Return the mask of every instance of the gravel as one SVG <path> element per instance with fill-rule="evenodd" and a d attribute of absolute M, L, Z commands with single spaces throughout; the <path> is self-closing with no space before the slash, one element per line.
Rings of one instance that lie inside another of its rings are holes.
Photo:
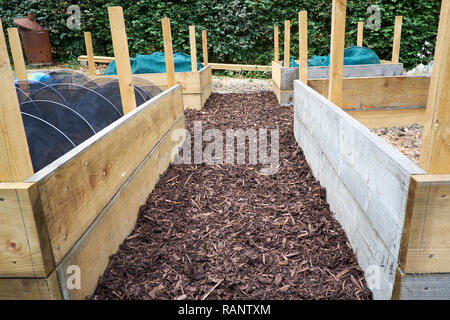
<path fill-rule="evenodd" d="M 418 165 L 420 157 L 420 152 L 422 145 L 422 138 L 423 126 L 419 125 L 410 125 L 412 126 L 392 127 L 386 128 L 372 129 L 372 133 L 373 132 L 382 138 L 407 157 L 412 161 Z"/>
<path fill-rule="evenodd" d="M 213 76 L 212 82 L 213 88 L 213 93 L 251 93 L 268 91 L 272 91 L 272 84 L 270 79 L 248 79 L 234 78 Z"/>

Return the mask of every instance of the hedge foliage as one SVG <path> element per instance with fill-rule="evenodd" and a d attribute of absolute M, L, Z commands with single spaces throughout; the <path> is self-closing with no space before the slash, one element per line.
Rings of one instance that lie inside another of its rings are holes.
<path fill-rule="evenodd" d="M 0 16 L 5 27 L 12 27 L 14 18 L 26 16 L 30 12 L 34 12 L 39 23 L 49 29 L 54 57 L 62 62 L 75 59 L 78 55 L 85 54 L 83 31 L 91 31 L 96 55 L 113 55 L 107 8 L 113 5 L 123 5 L 131 56 L 137 53 L 144 54 L 163 50 L 160 19 L 167 16 L 171 19 L 174 50 L 189 53 L 188 25 L 197 26 L 198 49 L 201 50 L 201 29 L 208 29 L 208 37 L 210 61 L 226 63 L 269 64 L 273 56 L 273 25 L 280 26 L 280 49 L 282 49 L 283 23 L 285 19 L 291 19 L 291 54 L 298 57 L 298 10 L 308 10 L 309 55 L 325 55 L 329 54 L 331 22 L 331 0 L 286 0 L 282 1 L 268 0 L 172 0 L 131 0 L 127 1 L 107 0 L 60 1 L 48 0 L 0 0 Z M 403 15 L 403 25 L 400 58 L 407 68 L 422 63 L 426 63 L 430 56 L 427 51 L 434 52 L 434 48 L 441 0 L 347 0 L 346 47 L 356 44 L 357 22 L 368 18 L 367 9 L 369 5 L 379 5 L 381 9 L 381 28 L 377 31 L 369 29 L 365 22 L 364 37 L 365 43 L 378 54 L 381 59 L 390 59 L 391 55 L 395 15 Z M 78 5 L 81 10 L 81 30 L 70 30 L 65 23 L 71 14 L 66 12 L 70 5 Z M 429 48 L 423 45 L 430 42 Z"/>

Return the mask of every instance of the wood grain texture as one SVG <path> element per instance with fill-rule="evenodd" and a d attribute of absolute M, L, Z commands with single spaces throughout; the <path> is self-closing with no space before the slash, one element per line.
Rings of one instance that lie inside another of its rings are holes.
<path fill-rule="evenodd" d="M 278 26 L 274 26 L 274 61 L 277 62 L 279 61 L 279 30 Z"/>
<path fill-rule="evenodd" d="M 420 164 L 422 168 L 430 174 L 443 174 L 450 173 L 450 0 L 442 0 L 440 19 L 437 42 L 427 106 L 426 122 L 424 128 Z"/>
<path fill-rule="evenodd" d="M 425 118 L 425 108 L 400 108 L 388 109 L 380 108 L 378 109 L 369 109 L 354 111 L 346 111 L 346 112 L 365 126 L 369 128 L 378 128 L 395 126 L 397 127 L 414 125 L 415 124 L 423 125 Z"/>
<path fill-rule="evenodd" d="M 207 35 L 207 30 L 202 30 L 202 41 L 203 59 L 203 64 L 204 66 L 208 66 L 208 52 Z"/>
<path fill-rule="evenodd" d="M 379 77 L 353 78 L 343 79 L 342 84 L 342 95 L 340 107 L 344 109 L 357 108 L 401 107 L 425 107 L 427 103 L 428 92 L 430 85 L 430 77 L 425 77 L 394 76 L 396 77 Z M 308 85 L 322 95 L 326 96 L 328 89 L 328 82 L 325 78 L 318 80 L 309 80 Z"/>
<path fill-rule="evenodd" d="M 402 271 L 398 270 L 396 278 L 396 287 L 394 291 L 393 299 L 400 300 L 450 300 L 450 273 L 432 274 L 415 274 L 403 273 Z"/>
<path fill-rule="evenodd" d="M 290 20 L 286 20 L 284 23 L 284 48 L 283 46 L 284 54 L 284 66 L 289 66 L 290 58 Z"/>
<path fill-rule="evenodd" d="M 128 44 L 122 7 L 108 7 L 108 11 L 113 45 L 114 53 L 115 58 L 122 104 L 124 115 L 136 108 L 135 90 L 132 81 L 132 74 L 129 53 Z"/>
<path fill-rule="evenodd" d="M 9 279 L 5 278 L 0 278 L 0 300 L 59 300 L 62 298 L 57 276 L 55 271 L 50 274 L 48 278 L 13 278 Z"/>
<path fill-rule="evenodd" d="M 65 299 L 82 299 L 92 294 L 96 287 L 99 278 L 107 267 L 109 260 L 109 256 L 115 252 L 123 241 L 134 228 L 140 206 L 144 204 L 149 194 L 153 189 L 161 174 L 165 171 L 172 160 L 172 151 L 183 142 L 172 140 L 171 133 L 175 129 L 184 130 L 184 116 L 182 116 L 167 133 L 163 135 L 161 139 L 144 159 L 135 172 L 130 176 L 98 218 L 58 267 L 58 273 L 62 281 L 63 294 Z M 81 275 L 81 290 L 69 290 L 65 285 L 67 276 L 66 270 L 69 265 L 76 265 L 80 267 Z"/>
<path fill-rule="evenodd" d="M 308 46 L 307 23 L 307 11 L 300 11 L 299 14 L 299 46 L 300 50 L 299 51 L 299 78 L 303 83 L 307 83 L 308 75 L 308 66 L 307 62 L 308 58 Z"/>
<path fill-rule="evenodd" d="M 195 26 L 189 26 L 190 45 L 191 61 L 192 72 L 196 72 L 197 70 L 197 56 L 196 41 L 196 37 Z"/>
<path fill-rule="evenodd" d="M 0 125 L 0 182 L 14 182 L 23 181 L 34 173 L 31 159 L 29 153 L 28 144 L 23 124 L 14 82 L 1 20 L 0 21 Z"/>
<path fill-rule="evenodd" d="M 392 56 L 392 63 L 397 63 L 399 62 L 400 50 L 401 34 L 402 26 L 402 16 L 396 16 L 395 18 L 394 33 L 393 43 Z"/>
<path fill-rule="evenodd" d="M 363 47 L 363 39 L 364 23 L 363 21 L 359 21 L 358 23 L 357 36 L 357 46 Z"/>
<path fill-rule="evenodd" d="M 357 255 L 359 264 L 364 270 L 373 264 L 379 266 L 382 272 L 381 288 L 373 291 L 376 299 L 387 299 L 391 297 L 394 283 L 395 271 L 398 265 L 398 256 L 404 220 L 410 176 L 425 173 L 404 156 L 349 115 L 300 81 L 294 81 L 294 121 L 295 137 L 301 146 L 315 176 L 327 190 L 333 190 L 327 193 L 327 200 L 336 217 L 343 227 Z"/>
<path fill-rule="evenodd" d="M 95 76 L 96 74 L 96 68 L 95 64 L 93 47 L 91 33 L 89 32 L 84 32 L 85 45 L 86 49 L 88 65 L 89 69 L 89 75 L 91 76 Z"/>
<path fill-rule="evenodd" d="M 333 0 L 332 5 L 332 20 L 330 54 L 329 82 L 328 99 L 337 106 L 341 106 L 342 100 L 342 88 L 343 66 L 345 39 L 346 2 L 346 0 Z"/>
<path fill-rule="evenodd" d="M 16 182 L 18 183 L 0 183 L 0 244 L 0 278 L 5 277 L 46 277 L 54 267 L 51 253 L 50 244 L 41 206 L 37 185 L 30 183 Z"/>
<path fill-rule="evenodd" d="M 8 34 L 10 47 L 13 60 L 16 77 L 19 81 L 26 81 L 28 80 L 25 62 L 19 35 L 17 28 L 8 28 L 7 30 Z"/>
<path fill-rule="evenodd" d="M 416 176 L 412 176 L 411 181 L 410 193 L 408 198 L 407 217 L 403 234 L 402 247 L 400 254 L 400 258 L 402 270 L 406 273 L 450 273 L 450 175 L 420 175 Z"/>
<path fill-rule="evenodd" d="M 56 264 L 60 262 L 74 244 L 83 234 L 118 190 L 161 137 L 183 113 L 181 88 L 177 85 L 153 98 L 104 129 L 31 177 L 27 182 L 34 182 L 38 184 L 54 257 Z M 125 152 L 132 149 L 134 152 Z"/>
<path fill-rule="evenodd" d="M 175 83 L 175 72 L 173 58 L 172 37 L 171 33 L 170 18 L 164 18 L 160 21 L 162 21 L 162 29 L 164 45 L 165 60 L 166 66 L 167 85 L 170 89 Z"/>

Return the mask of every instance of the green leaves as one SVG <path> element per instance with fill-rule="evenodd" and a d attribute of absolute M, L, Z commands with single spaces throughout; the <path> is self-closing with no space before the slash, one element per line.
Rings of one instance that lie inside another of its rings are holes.
<path fill-rule="evenodd" d="M 189 53 L 189 25 L 195 25 L 197 29 L 198 56 L 202 59 L 200 30 L 208 29 L 209 60 L 213 62 L 255 64 L 269 64 L 273 57 L 273 26 L 278 25 L 280 29 L 280 54 L 283 55 L 283 20 L 291 20 L 291 56 L 298 57 L 298 10 L 308 10 L 309 55 L 328 55 L 330 47 L 331 11 L 331 0 L 287 0 L 283 1 L 267 0 L 175 0 L 171 1 L 149 0 L 120 1 L 116 0 L 87 0 L 75 2 L 50 0 L 44 1 L 0 0 L 0 11 L 5 28 L 13 26 L 13 18 L 26 17 L 30 11 L 35 11 L 37 22 L 49 29 L 54 58 L 65 62 L 85 53 L 83 31 L 91 31 L 95 55 L 113 55 L 112 49 L 107 6 L 123 5 L 131 56 L 163 50 L 160 18 L 171 17 L 174 50 Z M 366 21 L 370 16 L 366 13 L 368 5 L 379 5 L 381 13 L 381 29 L 377 31 L 364 27 L 364 42 L 377 53 L 380 58 L 387 60 L 391 59 L 394 21 L 396 15 L 404 15 L 403 22 L 400 59 L 408 69 L 424 61 L 416 53 L 421 53 L 425 40 L 431 44 L 430 52 L 434 52 L 440 6 L 440 0 L 415 1 L 411 0 L 355 0 L 347 2 L 346 47 L 356 44 L 357 21 Z M 69 16 L 66 11 L 71 4 L 78 4 L 81 9 L 81 30 L 71 30 L 67 28 L 66 21 Z"/>

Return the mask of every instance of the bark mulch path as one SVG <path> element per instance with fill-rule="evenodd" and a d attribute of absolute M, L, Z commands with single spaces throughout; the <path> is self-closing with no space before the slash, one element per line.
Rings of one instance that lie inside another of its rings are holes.
<path fill-rule="evenodd" d="M 371 295 L 345 234 L 325 201 L 325 191 L 314 178 L 293 135 L 293 108 L 280 107 L 273 92 L 248 94 L 213 94 L 202 111 L 186 111 L 186 126 L 192 133 L 194 120 L 202 120 L 204 129 L 252 128 L 280 128 L 280 166 L 277 174 L 268 176 L 259 172 L 260 165 L 204 165 L 172 165 L 163 175 L 145 205 L 141 207 L 135 229 L 111 258 L 107 269 L 99 282 L 92 299 L 359 299 L 369 299 Z"/>

